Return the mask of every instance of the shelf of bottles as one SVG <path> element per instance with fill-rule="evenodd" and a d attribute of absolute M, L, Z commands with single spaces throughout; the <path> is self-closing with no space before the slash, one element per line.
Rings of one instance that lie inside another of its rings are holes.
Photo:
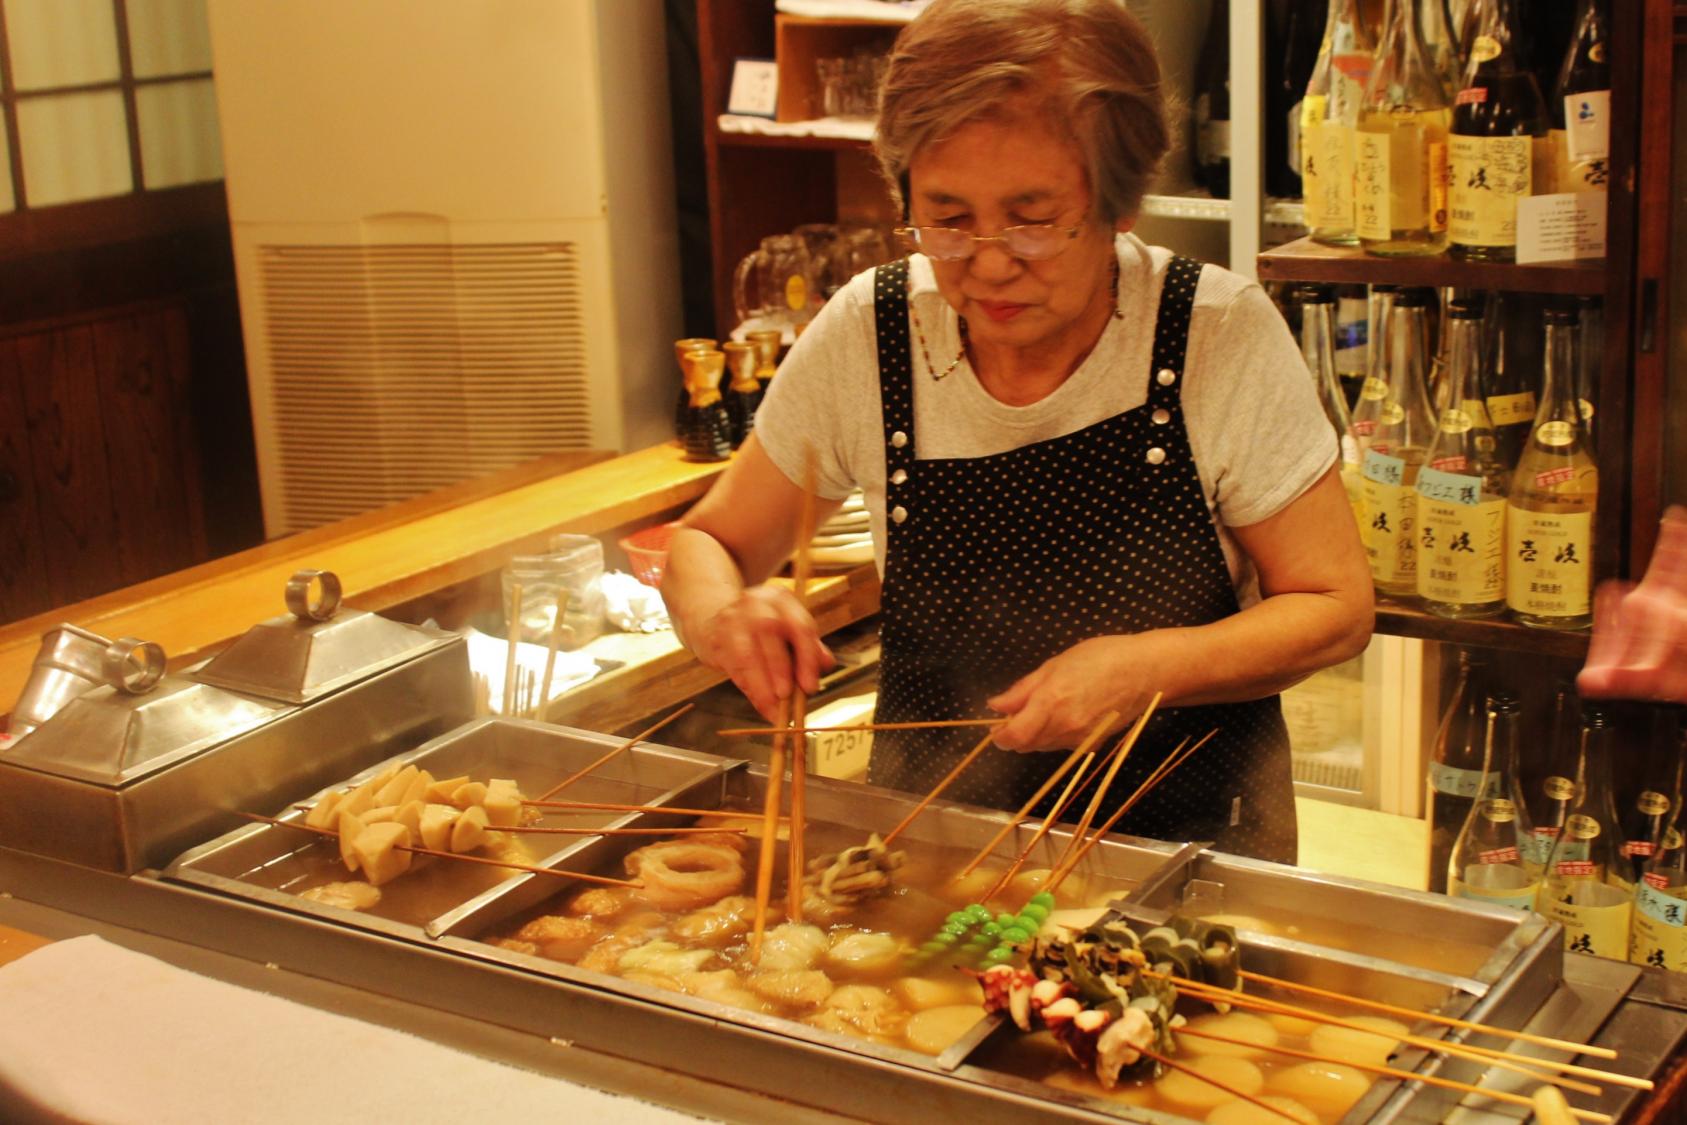
<path fill-rule="evenodd" d="M 1357 247 L 1325 245 L 1304 237 L 1259 254 L 1257 269 L 1260 280 L 1285 282 L 1318 281 L 1348 284 L 1380 284 L 1520 292 L 1574 296 L 1600 296 L 1606 291 L 1606 274 L 1604 260 L 1568 261 L 1520 265 L 1514 263 L 1466 261 L 1443 256 L 1405 259 L 1377 257 Z"/>

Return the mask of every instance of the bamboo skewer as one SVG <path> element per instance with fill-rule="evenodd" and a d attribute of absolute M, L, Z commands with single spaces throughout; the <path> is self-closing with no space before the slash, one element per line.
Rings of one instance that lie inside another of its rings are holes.
<path fill-rule="evenodd" d="M 1180 753 L 1177 749 L 1149 776 L 1076 853 L 1064 867 L 1053 872 L 1044 888 L 1052 893 L 1071 874 L 1087 855 L 1139 801 L 1165 778 L 1211 739 L 1218 732 L 1214 730 Z"/>
<path fill-rule="evenodd" d="M 790 809 L 790 833 L 787 856 L 787 918 L 799 924 L 803 919 L 803 878 L 806 873 L 805 835 L 806 823 L 806 733 L 797 733 L 806 723 L 808 699 L 800 686 L 793 683 L 792 706 L 785 736 L 788 741 L 791 773 Z M 798 523 L 799 538 L 793 564 L 793 595 L 806 612 L 808 587 L 812 570 L 810 553 L 816 530 L 817 457 L 811 444 L 805 451 L 803 494 Z"/>
<path fill-rule="evenodd" d="M 599 802 L 554 801 L 548 800 L 523 800 L 523 805 L 555 810 L 559 812 L 596 810 L 631 812 L 644 812 L 759 821 L 763 813 L 715 809 L 706 809 Z M 310 806 L 297 806 L 305 809 Z"/>
<path fill-rule="evenodd" d="M 1609 1059 L 1618 1059 L 1618 1053 L 1613 1049 L 1563 1040 L 1474 1022 L 1439 1014 L 1419 1011 L 1378 1001 L 1352 996 L 1246 970 L 1239 970 L 1240 977 L 1272 987 L 1299 992 L 1395 1015 L 1424 1020 L 1492 1036 L 1526 1042 L 1578 1054 Z"/>
<path fill-rule="evenodd" d="M 399 850 L 436 857 L 566 878 L 576 881 L 637 889 L 644 889 L 641 882 L 555 869 L 409 845 L 395 845 Z M 337 839 L 337 833 L 331 830 L 237 810 L 236 815 L 258 822 Z"/>
<path fill-rule="evenodd" d="M 775 736 L 769 762 L 763 816 L 763 830 L 759 848 L 753 922 L 749 951 L 751 963 L 758 965 L 771 891 L 779 817 L 780 795 L 785 766 L 786 746 L 784 736 Z M 791 702 L 789 697 L 780 703 L 778 717 L 782 727 L 789 718 Z M 797 830 L 793 822 L 791 831 Z"/>
<path fill-rule="evenodd" d="M 1052 773 L 991 840 L 961 870 L 955 878 L 960 878 L 969 874 L 993 852 L 995 848 L 1029 816 L 1031 809 L 1047 795 L 1073 768 L 1117 717 L 1116 712 L 1109 712 L 1095 730 L 1077 747 L 1069 755 L 1060 767 Z"/>
<path fill-rule="evenodd" d="M 715 733 L 719 736 L 726 737 L 772 735 L 787 729 L 794 733 L 876 732 L 881 731 L 976 727 L 997 727 L 1009 722 L 1007 718 L 990 719 L 948 720 L 873 723 L 815 726 L 803 726 L 799 728 L 763 727 L 735 728 L 718 729 Z"/>
<path fill-rule="evenodd" d="M 1100 786 L 1093 795 L 1082 818 L 1074 830 L 1062 855 L 1055 866 L 1055 872 L 1063 869 L 1075 853 L 1082 847 L 1091 824 L 1119 770 L 1130 753 L 1157 707 L 1163 695 L 1157 691 L 1145 709 L 1115 750 L 1110 766 Z"/>
<path fill-rule="evenodd" d="M 1533 1080 L 1550 1083 L 1593 1096 L 1603 1093 L 1598 1087 L 1562 1076 L 1567 1072 L 1640 1089 L 1652 1089 L 1652 1082 L 1547 1059 L 1543 1059 L 1409 1034 L 1392 1036 L 1361 1024 L 1279 1001 L 1273 1001 L 1187 979 L 1145 970 L 1146 974 L 1171 980 L 1180 991 L 1209 1002 L 1217 1000 L 1239 1007 L 1287 1015 L 1389 1038 L 1421 1048 L 1485 1062 L 1523 1075 Z"/>
<path fill-rule="evenodd" d="M 1299 1120 L 1287 1112 L 1272 1105 L 1225 1082 L 1204 1074 L 1192 1067 L 1172 1059 L 1145 1046 L 1137 1046 L 1136 1049 L 1144 1056 L 1169 1069 L 1178 1071 L 1221 1090 L 1291 1122 L 1295 1125 L 1300 1125 Z"/>
<path fill-rule="evenodd" d="M 570 596 L 566 589 L 558 589 L 553 622 L 548 638 L 546 659 L 544 667 L 535 717 L 542 721 L 547 715 L 556 658 L 560 643 L 560 636 Z"/>
<path fill-rule="evenodd" d="M 1345 1059 L 1338 1059 L 1308 1051 L 1274 1045 L 1256 1044 L 1243 1040 L 1185 1027 L 1175 1029 L 1174 1033 L 1244 1047 L 1250 1047 L 1305 1060 L 1337 1064 L 1361 1071 L 1406 1081 L 1420 1082 L 1517 1105 L 1533 1106 L 1530 1097 L 1505 1091 L 1485 1088 L 1476 1085 L 1434 1075 L 1421 1074 L 1378 1064 Z M 1572 1113 L 1580 1119 L 1602 1125 L 1607 1125 L 1614 1120 L 1610 1115 L 1591 1111 L 1571 1109 Z"/>
<path fill-rule="evenodd" d="M 508 648 L 505 667 L 502 712 L 506 717 L 514 717 L 515 713 L 517 655 L 521 629 L 521 617 L 523 590 L 521 583 L 512 583 L 510 590 L 510 604 L 508 628 Z"/>
<path fill-rule="evenodd" d="M 637 745 L 693 708 L 695 704 L 687 703 L 657 722 L 623 742 L 580 770 L 569 776 L 542 794 L 533 803 L 544 803 L 583 777 L 591 773 L 618 755 Z"/>
<path fill-rule="evenodd" d="M 988 732 L 935 787 L 917 803 L 915 807 L 881 840 L 887 847 L 991 744 L 994 735 Z M 811 730 L 822 729 L 846 729 L 842 728 L 807 728 Z"/>
<path fill-rule="evenodd" d="M 1100 773 L 1099 766 L 1095 772 L 1088 772 L 1095 755 L 1087 753 L 1078 768 L 1074 770 L 1066 787 L 1027 844 L 988 892 L 978 900 L 985 904 L 1003 891 L 1009 884 L 1037 845 L 1045 836 L 1078 793 Z"/>
<path fill-rule="evenodd" d="M 572 826 L 536 826 L 492 826 L 499 831 L 521 834 L 586 835 L 621 836 L 646 835 L 745 834 L 749 830 L 744 827 L 699 826 L 677 827 L 646 827 L 640 826 L 596 828 Z"/>

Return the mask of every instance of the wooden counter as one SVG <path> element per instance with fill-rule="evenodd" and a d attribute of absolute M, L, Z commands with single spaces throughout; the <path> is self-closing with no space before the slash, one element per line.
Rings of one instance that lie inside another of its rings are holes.
<path fill-rule="evenodd" d="M 700 497 L 724 465 L 687 463 L 676 445 L 668 444 L 617 457 L 606 453 L 565 453 L 304 533 L 0 627 L 0 708 L 10 709 L 25 685 L 44 630 L 66 621 L 113 639 L 129 635 L 161 644 L 174 668 L 209 656 L 257 622 L 284 612 L 283 593 L 288 578 L 301 567 L 336 571 L 348 606 L 381 611 L 498 570 L 511 556 L 543 550 L 550 536 L 563 531 L 592 535 L 672 516 Z"/>

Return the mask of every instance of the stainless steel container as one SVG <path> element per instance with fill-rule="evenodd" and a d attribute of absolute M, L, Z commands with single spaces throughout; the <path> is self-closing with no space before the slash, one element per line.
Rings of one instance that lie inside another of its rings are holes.
<path fill-rule="evenodd" d="M 8 732 L 17 738 L 32 732 L 74 698 L 104 683 L 102 660 L 111 643 L 107 638 L 65 622 L 44 633 L 30 676 L 10 714 Z"/>

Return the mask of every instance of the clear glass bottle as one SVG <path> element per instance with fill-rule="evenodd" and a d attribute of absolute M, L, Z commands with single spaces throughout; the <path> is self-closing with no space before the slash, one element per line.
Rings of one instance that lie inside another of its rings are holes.
<path fill-rule="evenodd" d="M 1529 365 L 1515 361 L 1510 355 L 1507 325 L 1514 315 L 1518 302 L 1510 295 L 1497 291 L 1488 293 L 1485 316 L 1484 396 L 1490 421 L 1494 428 L 1500 458 L 1509 465 L 1515 465 L 1528 439 L 1538 407 L 1534 372 Z"/>
<path fill-rule="evenodd" d="M 1497 458 L 1495 440 L 1482 398 L 1482 304 L 1478 299 L 1462 298 L 1450 303 L 1441 330 L 1447 353 L 1447 403 L 1441 411 L 1426 463 L 1418 475 L 1418 593 L 1427 611 L 1449 618 L 1478 618 L 1496 616 L 1505 610 L 1504 555 L 1504 522 L 1510 468 Z"/>
<path fill-rule="evenodd" d="M 1465 63 L 1445 0 L 1422 0 L 1419 7 L 1419 30 L 1425 49 L 1444 85 L 1450 91 L 1456 91 L 1465 68 Z"/>
<path fill-rule="evenodd" d="M 1579 743 L 1579 723 L 1580 705 L 1572 682 L 1560 680 L 1555 689 L 1551 726 L 1547 733 L 1547 762 L 1543 773 L 1526 793 L 1526 804 L 1532 833 L 1525 857 L 1538 868 L 1544 869 L 1549 860 L 1554 843 L 1561 831 L 1575 797 L 1575 769 Z"/>
<path fill-rule="evenodd" d="M 1229 31 L 1229 0 L 1215 0 L 1210 9 L 1209 20 L 1197 66 L 1192 117 L 1194 154 L 1193 172 L 1196 183 L 1216 198 L 1228 198 L 1230 179 L 1230 103 L 1228 81 L 1230 70 Z"/>
<path fill-rule="evenodd" d="M 1664 831 L 1657 851 L 1646 860 L 1636 892 L 1628 952 L 1630 962 L 1680 973 L 1687 972 L 1687 843 L 1677 825 L 1672 823 Z"/>
<path fill-rule="evenodd" d="M 1387 343 L 1388 359 L 1381 369 L 1382 388 L 1368 385 L 1355 420 L 1371 421 L 1363 462 L 1365 513 L 1363 537 L 1376 589 L 1384 595 L 1407 598 L 1417 595 L 1416 523 L 1417 515 L 1416 481 L 1434 435 L 1434 421 L 1427 398 L 1428 327 L 1427 312 L 1434 293 L 1426 288 L 1401 289 L 1394 297 Z"/>
<path fill-rule="evenodd" d="M 1365 373 L 1353 411 L 1355 434 L 1359 441 L 1361 460 L 1368 451 L 1379 420 L 1388 400 L 1387 368 L 1390 359 L 1388 345 L 1394 301 L 1400 287 L 1390 284 L 1377 284 L 1370 287 L 1368 301 L 1367 351 Z"/>
<path fill-rule="evenodd" d="M 1536 151 L 1544 153 L 1548 127 L 1546 108 L 1534 76 L 1518 57 L 1518 12 L 1513 0 L 1475 0 L 1476 26 L 1469 62 L 1456 95 L 1449 140 L 1450 202 L 1449 255 L 1470 260 L 1511 261 L 1516 256 L 1518 201 L 1533 194 Z"/>
<path fill-rule="evenodd" d="M 1388 256 L 1424 256 L 1442 253 L 1447 243 L 1447 149 L 1451 112 L 1451 96 L 1426 49 L 1419 30 L 1419 0 L 1393 0 L 1362 102 L 1356 136 L 1355 222 L 1360 242 L 1369 253 Z"/>
<path fill-rule="evenodd" d="M 1604 356 L 1604 324 L 1602 298 L 1589 295 L 1576 298 L 1580 328 L 1577 367 L 1577 396 L 1590 448 L 1597 458 L 1597 444 L 1596 407 Z"/>
<path fill-rule="evenodd" d="M 1552 122 L 1551 147 L 1555 158 L 1553 191 L 1607 191 L 1608 185 L 1611 74 L 1610 69 L 1610 23 L 1605 0 L 1580 0 L 1574 31 L 1558 75 L 1548 107 Z"/>
<path fill-rule="evenodd" d="M 1610 775 L 1614 727 L 1603 708 L 1588 705 L 1584 710 L 1576 780 L 1576 796 L 1542 877 L 1539 912 L 1563 925 L 1568 949 L 1621 960 L 1627 957 L 1633 891 L 1621 881 L 1622 856 Z"/>
<path fill-rule="evenodd" d="M 1336 366 L 1336 317 L 1338 305 L 1334 286 L 1323 284 L 1303 285 L 1299 291 L 1301 306 L 1301 348 L 1319 398 L 1338 443 L 1341 477 L 1357 526 L 1363 526 L 1364 508 L 1360 449 Z"/>
<path fill-rule="evenodd" d="M 1528 910 L 1534 909 L 1539 883 L 1539 870 L 1528 862 L 1523 848 L 1531 836 L 1517 769 L 1517 748 L 1520 705 L 1516 696 L 1503 690 L 1491 693 L 1486 703 L 1482 797 L 1474 801 L 1452 851 L 1448 876 L 1448 894 Z"/>
<path fill-rule="evenodd" d="M 1278 20 L 1272 18 L 1278 9 L 1268 8 L 1267 21 L 1278 34 L 1273 36 L 1281 65 L 1267 92 L 1266 141 L 1266 189 L 1268 194 L 1282 198 L 1302 198 L 1303 192 L 1299 127 L 1303 100 L 1319 53 L 1324 24 L 1327 20 L 1327 3 L 1296 2 L 1288 5 Z"/>
<path fill-rule="evenodd" d="M 1375 40 L 1361 17 L 1359 0 L 1331 0 L 1318 55 L 1300 107 L 1300 148 L 1306 224 L 1313 241 L 1335 245 L 1357 245 L 1354 209 L 1355 135 L 1361 102 L 1372 68 Z"/>
<path fill-rule="evenodd" d="M 1478 797 L 1489 795 L 1484 789 L 1484 748 L 1487 722 L 1486 711 L 1490 657 L 1484 649 L 1461 649 L 1458 653 L 1458 671 L 1451 696 L 1438 724 L 1426 779 L 1430 823 L 1429 890 L 1446 892 L 1449 866 L 1460 833 Z"/>
<path fill-rule="evenodd" d="M 1680 809 L 1684 767 L 1687 763 L 1687 742 L 1683 741 L 1678 709 L 1670 708 L 1666 716 L 1664 746 L 1654 745 L 1645 766 L 1642 787 L 1632 800 L 1620 808 L 1623 839 L 1622 853 L 1629 862 L 1629 871 L 1624 879 L 1631 884 L 1638 882 L 1648 861 L 1659 848 L 1665 829 L 1676 821 Z"/>
<path fill-rule="evenodd" d="M 1518 622 L 1534 627 L 1564 630 L 1587 628 L 1591 623 L 1593 524 L 1598 498 L 1598 470 L 1587 441 L 1575 392 L 1576 317 L 1573 309 L 1549 308 L 1546 313 L 1542 395 L 1530 436 L 1513 472 L 1507 514 L 1507 604 Z"/>

